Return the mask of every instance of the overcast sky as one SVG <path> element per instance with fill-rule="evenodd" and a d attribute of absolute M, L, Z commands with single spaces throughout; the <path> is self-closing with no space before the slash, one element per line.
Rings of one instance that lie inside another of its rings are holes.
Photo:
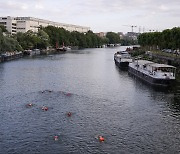
<path fill-rule="evenodd" d="M 138 26 L 134 28 L 134 32 L 139 32 L 140 29 L 143 30 L 143 26 L 145 31 L 154 30 L 162 31 L 164 29 L 176 27 L 180 27 L 180 0 L 0 0 L 0 16 L 28 16 L 40 18 L 63 23 L 74 24 L 90 27 L 93 32 L 105 32 L 109 31 L 118 32 L 124 32 L 131 31 L 131 26 L 123 26 L 126 25 L 131 25 Z"/>

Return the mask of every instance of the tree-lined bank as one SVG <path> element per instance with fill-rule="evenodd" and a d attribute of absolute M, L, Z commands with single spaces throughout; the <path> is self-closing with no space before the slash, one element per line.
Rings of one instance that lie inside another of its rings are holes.
<path fill-rule="evenodd" d="M 143 47 L 148 50 L 165 49 L 171 49 L 175 50 L 180 49 L 180 27 L 175 27 L 171 29 L 167 29 L 162 32 L 154 32 L 144 33 L 140 35 L 139 34 L 138 40 L 139 44 Z"/>
<path fill-rule="evenodd" d="M 57 45 L 60 46 L 64 44 L 64 45 L 69 46 L 77 46 L 80 48 L 93 48 L 103 46 L 101 45 L 106 44 L 110 41 L 106 38 L 101 38 L 91 31 L 89 31 L 86 33 L 80 33 L 76 31 L 70 32 L 62 28 L 52 27 L 54 26 L 49 26 L 44 28 L 40 27 L 39 31 L 37 33 L 30 31 L 25 32 L 27 33 L 22 33 L 20 32 L 14 35 L 11 35 L 6 32 L 8 31 L 5 31 L 4 27 L 0 27 L 0 52 L 2 53 L 8 51 L 13 51 L 17 50 L 18 51 L 22 50 L 38 48 L 41 49 L 45 49 L 50 46 L 55 49 Z"/>
<path fill-rule="evenodd" d="M 20 51 L 29 49 L 33 49 L 37 48 L 41 49 L 45 49 L 50 46 L 50 47 L 55 48 L 58 46 L 62 46 L 63 44 L 66 46 L 75 46 L 79 48 L 96 48 L 106 44 L 116 44 L 129 45 L 133 43 L 131 40 L 127 40 L 127 39 L 124 40 L 120 39 L 120 37 L 118 33 L 112 32 L 107 32 L 105 37 L 101 37 L 91 31 L 89 31 L 86 33 L 82 33 L 75 31 L 71 32 L 66 30 L 63 28 L 53 27 L 55 26 L 41 27 L 39 28 L 38 32 L 26 31 L 28 32 L 24 33 L 18 32 L 17 34 L 11 35 L 6 31 L 5 27 L 1 26 L 0 29 L 1 29 L 0 34 L 0 44 L 1 48 L 0 49 L 0 53 L 2 53 L 8 51 Z"/>

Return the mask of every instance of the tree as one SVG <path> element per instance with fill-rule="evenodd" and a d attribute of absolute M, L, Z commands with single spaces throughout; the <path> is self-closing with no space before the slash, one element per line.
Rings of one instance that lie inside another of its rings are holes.
<path fill-rule="evenodd" d="M 38 40 L 36 43 L 37 43 L 37 48 L 43 49 L 47 48 L 48 45 L 49 47 L 49 38 L 48 34 L 44 31 L 40 29 L 37 34 Z"/>
<path fill-rule="evenodd" d="M 107 36 L 105 37 L 109 39 L 109 43 L 112 44 L 120 43 L 120 38 L 118 34 L 113 32 L 109 32 L 105 35 Z"/>
<path fill-rule="evenodd" d="M 1 29 L 3 27 L 0 27 L 0 54 L 1 53 L 8 51 L 13 51 L 18 50 L 18 51 L 22 50 L 21 46 L 19 45 L 18 41 L 11 36 L 7 35 L 8 36 L 4 36 L 3 33 L 4 30 Z"/>
<path fill-rule="evenodd" d="M 179 49 L 180 47 L 180 27 L 175 27 L 172 29 L 167 29 L 162 32 L 145 33 L 141 34 L 138 38 L 138 41 L 141 46 L 146 47 L 149 49 L 157 49 L 157 47 L 161 49 Z"/>
<path fill-rule="evenodd" d="M 71 32 L 68 31 L 63 28 L 53 27 L 54 26 L 49 26 L 42 29 L 49 35 L 49 41 L 51 46 L 55 47 L 57 43 L 60 45 L 64 44 L 63 43 L 67 46 L 79 46 L 81 48 L 91 48 L 95 47 L 100 46 L 104 43 L 104 39 L 99 37 L 91 31 L 88 31 L 86 34 L 75 31 Z"/>
<path fill-rule="evenodd" d="M 2 32 L 7 32 L 7 31 L 4 25 L 0 25 L 0 30 L 1 28 Z"/>

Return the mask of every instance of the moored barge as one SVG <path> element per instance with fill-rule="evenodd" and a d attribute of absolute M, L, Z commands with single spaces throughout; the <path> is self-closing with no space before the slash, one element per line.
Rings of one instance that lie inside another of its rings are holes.
<path fill-rule="evenodd" d="M 126 51 L 118 51 L 118 52 L 114 54 L 114 60 L 116 65 L 121 69 L 128 69 L 129 63 L 133 62 L 132 61 L 132 58 L 130 54 Z"/>
<path fill-rule="evenodd" d="M 128 72 L 148 83 L 154 86 L 161 86 L 165 87 L 171 85 L 171 83 L 175 81 L 175 77 L 176 67 L 169 65 L 164 64 L 160 64 L 145 60 L 137 60 L 129 64 L 129 67 Z"/>

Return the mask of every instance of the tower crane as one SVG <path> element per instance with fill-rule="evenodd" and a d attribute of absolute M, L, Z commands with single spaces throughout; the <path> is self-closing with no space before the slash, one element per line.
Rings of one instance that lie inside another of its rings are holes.
<path fill-rule="evenodd" d="M 133 28 L 138 26 L 132 25 L 124 25 L 122 26 L 127 26 L 132 28 L 132 32 L 133 32 Z"/>

